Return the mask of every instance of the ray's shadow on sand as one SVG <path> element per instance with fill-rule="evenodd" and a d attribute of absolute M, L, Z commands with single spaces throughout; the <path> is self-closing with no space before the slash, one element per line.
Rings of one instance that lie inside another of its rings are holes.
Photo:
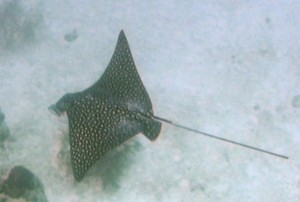
<path fill-rule="evenodd" d="M 121 188 L 121 184 L 123 177 L 138 158 L 137 155 L 143 149 L 143 145 L 137 140 L 132 138 L 131 139 L 115 148 L 109 151 L 100 158 L 88 171 L 82 181 L 76 183 L 88 183 L 95 180 L 101 182 L 103 190 L 108 193 L 113 193 L 117 191 Z M 70 149 L 69 144 L 69 139 L 68 134 L 64 134 L 62 141 L 62 146 L 60 151 L 58 155 L 58 160 L 60 165 L 59 169 L 63 170 L 73 176 L 71 165 Z"/>
<path fill-rule="evenodd" d="M 108 152 L 104 156 L 100 158 L 97 162 L 88 172 L 85 178 L 92 178 L 97 177 L 101 180 L 104 191 L 109 192 L 115 192 L 121 188 L 120 183 L 122 181 L 123 177 L 136 159 L 136 155 L 143 147 L 138 140 L 129 140 L 129 141 Z"/>

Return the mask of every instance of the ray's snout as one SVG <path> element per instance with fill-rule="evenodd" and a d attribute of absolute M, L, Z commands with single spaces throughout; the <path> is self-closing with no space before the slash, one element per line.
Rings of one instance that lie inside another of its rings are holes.
<path fill-rule="evenodd" d="M 49 106 L 48 109 L 51 113 L 56 115 L 59 116 L 62 114 L 60 110 L 58 109 L 56 104 L 53 104 Z"/>

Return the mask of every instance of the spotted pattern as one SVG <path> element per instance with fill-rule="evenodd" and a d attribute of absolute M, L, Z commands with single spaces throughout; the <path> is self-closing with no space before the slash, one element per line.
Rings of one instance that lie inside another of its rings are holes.
<path fill-rule="evenodd" d="M 119 35 L 118 42 L 111 60 L 108 66 L 100 79 L 93 85 L 82 92 L 66 94 L 54 105 L 50 108 L 59 115 L 66 111 L 69 119 L 70 144 L 71 148 L 71 160 L 74 177 L 77 181 L 81 181 L 87 171 L 103 154 L 126 141 L 131 137 L 139 133 L 143 133 L 151 140 L 155 140 L 160 133 L 161 123 L 152 119 L 153 115 L 153 111 L 151 101 L 147 92 L 140 78 L 133 60 L 131 52 L 125 35 L 122 30 Z"/>

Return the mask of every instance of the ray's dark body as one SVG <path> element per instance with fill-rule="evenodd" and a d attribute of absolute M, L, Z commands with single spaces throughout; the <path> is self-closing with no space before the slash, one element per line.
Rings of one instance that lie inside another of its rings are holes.
<path fill-rule="evenodd" d="M 153 118 L 154 117 L 151 100 L 140 78 L 132 57 L 128 42 L 123 31 L 121 31 L 118 40 L 114 53 L 108 66 L 100 79 L 93 85 L 82 92 L 66 94 L 54 105 L 49 107 L 59 115 L 66 111 L 68 117 L 69 123 L 70 142 L 71 150 L 71 160 L 74 177 L 77 181 L 81 181 L 87 171 L 104 153 L 121 144 L 138 133 L 142 133 L 151 140 L 155 140 L 159 135 L 161 128 L 161 123 Z"/>

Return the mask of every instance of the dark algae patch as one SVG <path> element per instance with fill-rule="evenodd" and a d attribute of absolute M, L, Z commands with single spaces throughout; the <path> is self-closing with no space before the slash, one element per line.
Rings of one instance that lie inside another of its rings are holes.
<path fill-rule="evenodd" d="M 47 202 L 46 196 L 45 195 L 43 186 L 40 180 L 31 171 L 26 168 L 22 166 L 14 166 L 16 167 L 12 168 L 7 179 L 6 179 L 1 183 L 0 192 L 5 194 L 8 198 L 13 198 L 15 199 L 22 198 L 26 201 L 31 202 Z"/>

